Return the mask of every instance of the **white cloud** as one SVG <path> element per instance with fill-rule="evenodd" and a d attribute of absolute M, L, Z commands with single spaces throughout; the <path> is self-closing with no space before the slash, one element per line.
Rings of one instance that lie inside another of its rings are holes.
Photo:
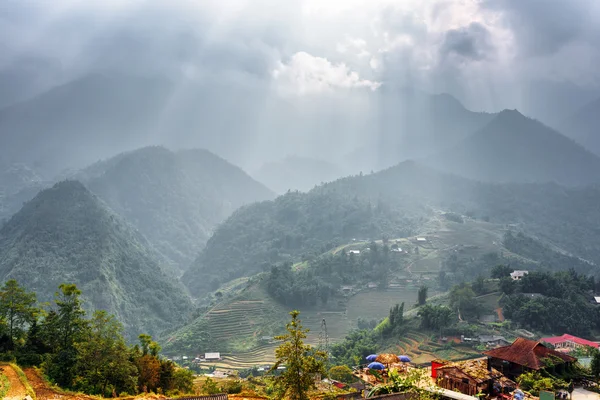
<path fill-rule="evenodd" d="M 325 93 L 340 89 L 367 88 L 365 89 L 375 90 L 380 86 L 379 82 L 361 78 L 357 72 L 353 71 L 344 63 L 339 63 L 335 64 L 324 58 L 314 56 L 305 52 L 297 52 L 285 63 L 280 61 L 273 71 L 272 75 L 274 79 L 283 93 L 293 93 L 299 95 Z"/>

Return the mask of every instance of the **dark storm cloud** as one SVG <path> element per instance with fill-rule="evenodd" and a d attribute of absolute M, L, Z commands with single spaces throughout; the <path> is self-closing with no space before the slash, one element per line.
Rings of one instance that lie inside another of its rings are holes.
<path fill-rule="evenodd" d="M 581 41 L 600 46 L 598 42 L 598 19 L 600 10 L 597 0 L 486 0 L 481 4 L 485 8 L 500 11 L 504 16 L 505 22 L 515 35 L 516 44 L 522 55 L 548 55 L 556 52 L 562 47 L 572 42 Z"/>
<path fill-rule="evenodd" d="M 487 58 L 489 53 L 493 48 L 489 31 L 486 27 L 479 23 L 473 22 L 467 26 L 456 29 L 452 29 L 446 32 L 440 50 L 443 57 L 447 57 L 448 55 L 455 54 L 470 60 L 482 60 Z"/>

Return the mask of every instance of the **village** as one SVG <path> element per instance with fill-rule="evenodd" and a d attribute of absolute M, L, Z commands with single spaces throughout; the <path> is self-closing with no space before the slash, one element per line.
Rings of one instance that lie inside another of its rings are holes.
<path fill-rule="evenodd" d="M 600 399 L 598 387 L 590 380 L 585 369 L 591 361 L 590 357 L 576 357 L 572 354 L 585 354 L 583 350 L 600 349 L 600 343 L 565 334 L 561 336 L 543 338 L 536 340 L 520 337 L 510 343 L 502 336 L 480 336 L 476 338 L 461 338 L 466 342 L 476 342 L 488 348 L 478 356 L 468 359 L 451 361 L 436 359 L 426 364 L 415 364 L 407 355 L 385 354 L 372 354 L 365 357 L 362 364 L 352 369 L 353 379 L 351 383 L 318 377 L 319 386 L 335 388 L 335 399 L 376 398 L 400 399 L 399 393 L 381 394 L 400 381 L 408 382 L 415 387 L 438 398 L 458 400 L 490 399 L 507 400 L 553 400 L 557 399 L 586 400 Z M 178 361 L 192 363 L 205 368 L 221 359 L 220 353 L 206 353 L 195 357 L 177 357 Z M 204 378 L 225 379 L 239 379 L 238 371 L 226 370 L 209 367 L 211 373 L 203 374 Z M 256 370 L 261 376 L 270 370 L 271 365 L 257 366 Z M 285 366 L 279 366 L 278 370 L 284 370 Z"/>

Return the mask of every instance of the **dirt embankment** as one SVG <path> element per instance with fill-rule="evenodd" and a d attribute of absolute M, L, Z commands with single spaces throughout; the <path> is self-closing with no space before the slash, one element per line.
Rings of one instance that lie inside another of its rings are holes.
<path fill-rule="evenodd" d="M 69 394 L 61 393 L 50 387 L 35 369 L 31 368 L 25 368 L 24 372 L 28 380 L 36 395 L 37 400 L 96 400 L 95 397 L 77 394 Z"/>
<path fill-rule="evenodd" d="M 0 373 L 4 375 L 8 378 L 10 385 L 8 392 L 4 398 L 6 400 L 22 400 L 26 397 L 28 393 L 26 388 L 20 380 L 18 375 L 16 371 L 9 365 L 2 365 L 0 368 Z"/>

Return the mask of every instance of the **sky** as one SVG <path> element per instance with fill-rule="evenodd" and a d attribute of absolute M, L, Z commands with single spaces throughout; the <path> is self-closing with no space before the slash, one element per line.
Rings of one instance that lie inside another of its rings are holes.
<path fill-rule="evenodd" d="M 505 107 L 518 108 L 523 89 L 538 81 L 597 89 L 600 85 L 600 69 L 596 68 L 600 60 L 600 3 L 593 0 L 394 0 L 228 0 L 224 1 L 188 0 L 56 0 L 4 0 L 0 6 L 0 67 L 6 69 L 24 60 L 39 57 L 48 58 L 61 77 L 96 68 L 121 68 L 126 70 L 167 71 L 174 74 L 223 80 L 245 78 L 267 81 L 283 96 L 300 96 L 356 88 L 375 91 L 384 82 L 416 86 L 427 91 L 451 93 L 471 107 L 493 111 Z"/>
<path fill-rule="evenodd" d="M 258 88 L 266 105 L 278 101 L 314 104 L 347 103 L 347 110 L 376 107 L 365 98 L 387 87 L 411 87 L 433 93 L 450 93 L 473 111 L 496 111 L 516 108 L 527 114 L 544 120 L 572 111 L 600 95 L 600 2 L 593 0 L 235 0 L 3 0 L 0 4 L 0 74 L 8 77 L 7 95 L 23 98 L 47 87 L 96 71 L 114 71 L 142 75 L 163 75 L 182 82 L 210 82 L 221 86 Z M 260 117 L 254 123 L 260 127 Z"/>

